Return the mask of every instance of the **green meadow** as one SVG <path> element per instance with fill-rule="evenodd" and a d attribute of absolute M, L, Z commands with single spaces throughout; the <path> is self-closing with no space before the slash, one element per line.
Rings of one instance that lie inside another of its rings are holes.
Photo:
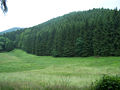
<path fill-rule="evenodd" d="M 29 54 L 21 50 L 20 50 L 17 49 L 10 52 L 8 52 L 0 53 L 0 89 L 3 90 L 9 90 L 7 89 L 14 90 L 89 90 L 92 83 L 101 78 L 104 74 L 113 75 L 120 75 L 120 57 L 55 57 L 57 58 L 50 56 L 37 56 Z"/>

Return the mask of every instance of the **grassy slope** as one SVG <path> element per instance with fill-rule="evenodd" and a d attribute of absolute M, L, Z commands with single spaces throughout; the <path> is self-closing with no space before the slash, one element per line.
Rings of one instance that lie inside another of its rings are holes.
<path fill-rule="evenodd" d="M 62 85 L 68 85 L 78 87 L 85 87 L 90 85 L 91 83 L 92 82 L 99 78 L 104 74 L 120 74 L 120 57 L 88 57 L 84 58 L 80 57 L 66 58 L 65 57 L 61 58 L 56 58 L 49 56 L 37 56 L 25 53 L 24 51 L 20 50 L 13 50 L 15 51 L 4 53 L 0 53 L 0 80 L 1 82 L 20 83 L 23 87 L 27 82 L 27 84 L 29 83 L 31 87 L 43 86 Z"/>

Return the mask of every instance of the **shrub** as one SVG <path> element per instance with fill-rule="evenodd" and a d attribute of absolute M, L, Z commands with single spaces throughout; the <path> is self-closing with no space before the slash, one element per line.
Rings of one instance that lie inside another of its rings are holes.
<path fill-rule="evenodd" d="M 58 51 L 54 49 L 52 52 L 52 56 L 55 57 L 59 57 L 59 55 Z"/>
<path fill-rule="evenodd" d="M 95 82 L 94 86 L 94 90 L 120 90 L 120 77 L 118 76 L 112 76 L 104 75 L 100 80 Z"/>

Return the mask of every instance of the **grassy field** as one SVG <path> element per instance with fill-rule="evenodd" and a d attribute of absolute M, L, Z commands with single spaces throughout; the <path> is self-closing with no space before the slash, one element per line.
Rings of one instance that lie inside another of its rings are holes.
<path fill-rule="evenodd" d="M 54 89 L 59 90 L 57 89 L 63 90 L 64 87 L 64 90 L 84 90 L 91 85 L 91 83 L 99 79 L 102 75 L 107 74 L 116 75 L 120 75 L 120 57 L 80 57 L 66 58 L 64 57 L 56 58 L 49 56 L 37 56 L 25 53 L 24 51 L 20 50 L 14 50 L 10 52 L 0 53 L 0 89 L 4 88 L 4 86 L 11 87 L 9 88 L 13 87 L 14 88 L 10 90 L 17 90 L 21 88 L 25 90 L 25 89 L 28 90 L 28 88 L 31 90 L 56 90 Z M 35 88 L 37 89 L 32 89 Z"/>

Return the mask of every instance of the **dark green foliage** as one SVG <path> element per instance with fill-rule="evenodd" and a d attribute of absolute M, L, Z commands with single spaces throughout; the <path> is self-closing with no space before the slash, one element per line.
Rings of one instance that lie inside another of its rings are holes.
<path fill-rule="evenodd" d="M 97 90 L 120 90 L 120 77 L 118 76 L 108 76 L 106 75 L 101 78 L 103 79 L 101 79 L 95 83 L 95 85 L 94 89 Z"/>
<path fill-rule="evenodd" d="M 85 55 L 84 54 L 84 49 L 85 51 L 84 47 L 85 49 L 85 44 L 83 40 L 84 39 L 79 38 L 76 40 L 75 47 L 75 55 L 78 56 L 87 56 Z"/>
<path fill-rule="evenodd" d="M 58 51 L 54 49 L 52 52 L 52 56 L 57 57 L 59 57 L 59 55 Z"/>
<path fill-rule="evenodd" d="M 6 51 L 10 51 L 14 49 L 14 45 L 13 42 L 8 39 L 6 39 L 5 48 Z"/>
<path fill-rule="evenodd" d="M 55 18 L 48 21 L 39 25 L 29 28 L 23 29 L 25 30 L 20 30 L 4 34 L 2 36 L 9 39 L 10 40 L 9 44 L 13 45 L 13 47 L 8 47 L 8 44 L 7 46 L 7 51 L 8 49 L 8 48 L 12 48 L 11 51 L 13 48 L 19 48 L 25 50 L 26 52 L 34 54 L 44 56 L 42 55 L 50 56 L 48 55 L 57 56 L 67 57 L 78 56 L 120 56 L 120 13 L 117 9 L 113 10 L 105 9 L 95 9 L 86 11 L 78 12 L 73 12 L 60 17 Z"/>
<path fill-rule="evenodd" d="M 0 39 L 0 51 L 10 51 L 14 49 L 14 46 L 13 41 L 12 41 L 5 37 L 1 36 Z"/>
<path fill-rule="evenodd" d="M 4 51 L 5 49 L 5 41 L 6 41 L 4 37 L 1 36 L 0 39 L 0 51 Z"/>

